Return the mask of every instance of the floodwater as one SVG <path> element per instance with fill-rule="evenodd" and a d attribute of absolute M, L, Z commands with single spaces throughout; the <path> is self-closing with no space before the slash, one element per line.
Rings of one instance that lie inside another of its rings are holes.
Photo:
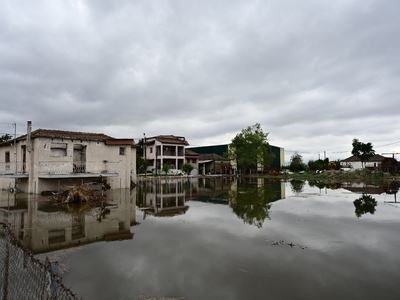
<path fill-rule="evenodd" d="M 59 260 L 64 283 L 83 299 L 123 299 L 132 300 L 145 296 L 187 299 L 400 299 L 400 203 L 396 200 L 399 182 L 382 187 L 369 185 L 312 184 L 298 181 L 269 183 L 265 180 L 241 181 L 223 178 L 189 180 L 184 179 L 142 182 L 131 192 L 127 190 L 107 191 L 107 202 L 86 210 L 75 207 L 61 208 L 33 198 L 27 203 L 17 197 L 11 200 L 2 194 L 0 217 L 12 224 L 18 236 L 41 258 L 48 257 Z"/>

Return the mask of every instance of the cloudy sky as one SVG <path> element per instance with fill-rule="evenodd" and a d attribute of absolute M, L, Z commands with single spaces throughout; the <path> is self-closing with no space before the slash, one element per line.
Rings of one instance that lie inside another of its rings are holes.
<path fill-rule="evenodd" d="M 352 138 L 372 143 L 377 153 L 400 152 L 400 38 L 400 0 L 286 0 L 156 0 L 150 1 L 122 0 L 118 1 L 76 0 L 65 1 L 45 0 L 0 0 L 0 134 L 15 132 L 11 123 L 17 124 L 17 134 L 26 134 L 26 121 L 31 120 L 34 128 L 106 133 L 114 137 L 129 138 L 167 134 L 185 136 L 191 145 L 200 146 L 227 143 L 243 128 L 259 123 L 265 132 L 269 132 L 269 143 L 285 148 L 287 161 L 296 150 L 307 160 L 325 156 L 334 159 L 350 157 Z"/>

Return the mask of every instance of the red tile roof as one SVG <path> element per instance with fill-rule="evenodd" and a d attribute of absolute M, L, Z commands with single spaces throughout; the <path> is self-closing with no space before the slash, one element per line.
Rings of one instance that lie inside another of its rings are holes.
<path fill-rule="evenodd" d="M 113 138 L 107 135 L 100 133 L 94 133 L 76 132 L 68 131 L 54 130 L 42 129 L 33 130 L 31 134 L 32 138 L 38 137 L 59 138 L 68 138 L 82 140 L 99 140 L 103 141 L 109 139 L 113 139 Z M 26 138 L 26 135 L 25 135 L 20 138 Z"/>
<path fill-rule="evenodd" d="M 184 137 L 182 137 L 171 135 L 160 135 L 158 136 L 157 136 L 149 138 L 147 139 L 155 139 L 163 143 L 175 144 L 190 145 Z"/>

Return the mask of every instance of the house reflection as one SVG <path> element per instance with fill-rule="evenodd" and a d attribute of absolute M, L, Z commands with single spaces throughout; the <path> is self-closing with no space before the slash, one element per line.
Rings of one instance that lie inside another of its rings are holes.
<path fill-rule="evenodd" d="M 106 196 L 108 200 L 91 207 L 57 205 L 50 202 L 50 198 L 36 198 L 32 195 L 22 194 L 1 195 L 0 216 L 0 221 L 10 224 L 15 235 L 22 243 L 34 253 L 42 253 L 82 245 L 99 241 L 108 241 L 126 239 L 132 239 L 133 235 L 130 229 L 136 222 L 135 202 L 136 194 L 128 189 L 107 191 Z"/>
<path fill-rule="evenodd" d="M 163 179 L 161 180 L 148 180 L 139 182 L 138 188 L 137 205 L 143 212 L 143 219 L 145 219 L 147 215 L 151 215 L 159 217 L 171 217 L 177 215 L 185 214 L 189 207 L 185 204 L 187 200 L 189 200 L 193 187 L 190 181 L 183 179 Z M 188 191 L 187 196 L 185 191 Z"/>
<path fill-rule="evenodd" d="M 378 185 L 378 184 L 355 183 L 349 183 L 342 186 L 345 189 L 358 194 L 370 194 L 381 195 L 379 194 L 393 195 L 394 199 L 394 201 L 385 201 L 385 203 L 398 203 L 397 201 L 397 197 L 396 197 L 399 190 L 400 184 L 398 181 L 390 181 L 383 183 Z"/>

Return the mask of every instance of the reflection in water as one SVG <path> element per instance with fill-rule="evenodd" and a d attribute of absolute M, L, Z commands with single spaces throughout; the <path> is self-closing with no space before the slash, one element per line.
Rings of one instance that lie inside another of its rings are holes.
<path fill-rule="evenodd" d="M 260 182 L 253 183 L 245 183 L 232 190 L 227 194 L 229 205 L 235 214 L 247 224 L 254 225 L 260 229 L 263 225 L 265 219 L 270 219 L 269 212 L 272 206 L 271 202 L 281 199 L 281 183 L 275 184 L 265 184 L 261 179 Z"/>
<path fill-rule="evenodd" d="M 300 180 L 292 180 L 290 181 L 292 189 L 292 190 L 295 194 L 299 194 L 299 193 L 303 192 L 305 182 Z"/>
<path fill-rule="evenodd" d="M 106 196 L 107 201 L 99 203 L 95 206 L 64 205 L 52 203 L 50 198 L 37 198 L 33 195 L 19 194 L 7 195 L 7 201 L 1 201 L 0 214 L 0 221 L 11 224 L 14 233 L 26 247 L 30 248 L 35 253 L 42 253 L 104 240 L 108 241 L 113 240 L 130 239 L 134 236 L 130 231 L 131 226 L 136 224 L 135 204 L 136 192 L 131 193 L 130 189 L 107 191 Z"/>
<path fill-rule="evenodd" d="M 135 190 L 107 191 L 107 201 L 87 211 L 81 211 L 81 207 L 60 206 L 21 194 L 13 195 L 8 206 L 7 195 L 1 197 L 0 220 L 11 223 L 16 234 L 37 253 L 92 243 L 86 246 L 67 250 L 63 258 L 68 264 L 68 272 L 63 274 L 66 284 L 83 299 L 136 299 L 142 295 L 197 299 L 264 299 L 266 292 L 272 299 L 379 299 L 383 293 L 386 299 L 397 299 L 400 291 L 398 283 L 400 276 L 397 266 L 400 262 L 398 250 L 399 205 L 385 205 L 398 191 L 395 185 L 387 186 L 388 194 L 376 195 L 363 192 L 366 197 L 352 203 L 362 195 L 342 189 L 332 190 L 329 185 L 315 187 L 302 182 L 291 191 L 288 183 L 271 183 L 264 179 L 246 180 L 227 178 L 180 178 L 175 180 L 139 182 Z M 357 219 L 354 215 L 355 205 L 358 215 L 374 212 L 373 217 Z M 147 218 L 136 228 L 136 213 Z M 352 185 L 358 191 L 362 191 L 363 186 Z M 124 238 L 124 242 L 104 242 Z M 380 190 L 365 184 L 366 189 Z M 319 189 L 324 187 L 328 188 L 323 194 Z M 381 206 L 375 212 L 376 201 Z"/>
<path fill-rule="evenodd" d="M 367 213 L 374 214 L 376 209 L 375 208 L 377 205 L 377 201 L 370 195 L 363 194 L 360 198 L 357 199 L 353 202 L 355 207 L 355 214 L 359 219 L 362 215 Z"/>
<path fill-rule="evenodd" d="M 229 205 L 235 214 L 247 224 L 254 225 L 261 228 L 264 222 L 269 216 L 269 211 L 271 207 L 271 202 L 284 198 L 284 183 L 279 181 L 271 183 L 266 179 L 254 179 L 251 181 L 245 181 L 238 183 L 233 177 L 225 178 L 217 177 L 219 178 L 198 178 L 170 180 L 150 180 L 139 182 L 138 189 L 137 205 L 143 212 L 143 220 L 148 215 L 160 217 L 169 217 L 186 213 L 189 207 L 186 204 L 187 201 L 198 201 L 218 204 Z"/>
<path fill-rule="evenodd" d="M 185 214 L 189 207 L 185 204 L 187 200 L 187 191 L 191 191 L 193 188 L 189 180 L 175 180 L 163 179 L 161 180 L 148 180 L 139 182 L 138 188 L 138 195 L 136 201 L 137 206 L 143 211 L 143 219 L 145 219 L 147 215 L 151 215 L 159 217 L 169 217 L 182 214 Z"/>

